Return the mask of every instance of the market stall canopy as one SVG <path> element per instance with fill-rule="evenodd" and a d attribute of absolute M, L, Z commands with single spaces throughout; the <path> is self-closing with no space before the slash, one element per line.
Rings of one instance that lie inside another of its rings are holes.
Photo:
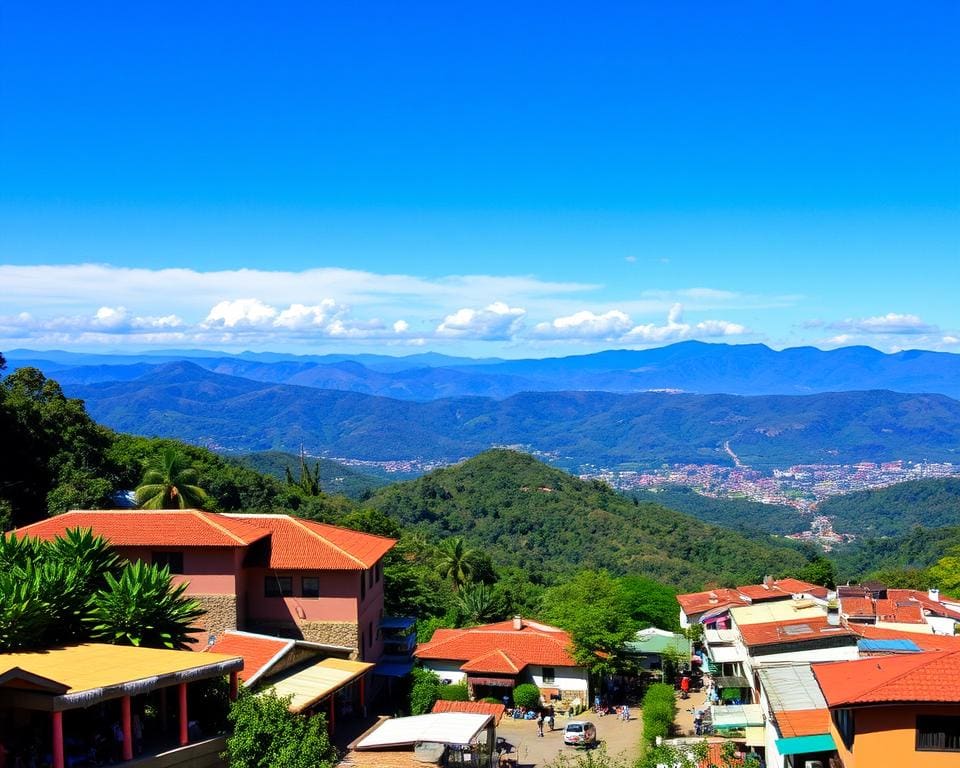
<path fill-rule="evenodd" d="M 837 749 L 831 734 L 814 735 L 776 739 L 776 747 L 780 754 L 784 756 L 832 751 Z"/>
<path fill-rule="evenodd" d="M 759 704 L 712 706 L 711 711 L 713 727 L 718 730 L 729 729 L 742 729 L 752 726 L 765 726 L 765 721 L 762 708 Z"/>

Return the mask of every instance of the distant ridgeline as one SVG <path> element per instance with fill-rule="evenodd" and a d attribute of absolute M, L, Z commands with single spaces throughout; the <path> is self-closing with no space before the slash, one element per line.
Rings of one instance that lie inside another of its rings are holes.
<path fill-rule="evenodd" d="M 846 392 L 799 396 L 674 395 L 662 393 L 615 394 L 604 392 L 526 392 L 503 400 L 475 397 L 417 402 L 300 386 L 266 383 L 214 373 L 188 361 L 161 365 L 142 378 L 130 381 L 68 386 L 67 393 L 84 399 L 91 414 L 102 423 L 119 430 L 180 439 L 230 451 L 297 450 L 372 460 L 434 459 L 455 461 L 498 445 L 516 445 L 558 457 L 560 466 L 575 467 L 585 463 L 611 467 L 624 463 L 657 467 L 664 463 L 730 463 L 722 445 L 727 440 L 742 462 L 758 469 L 802 463 L 848 463 L 897 460 L 959 461 L 960 402 L 941 395 L 903 394 L 886 391 Z"/>

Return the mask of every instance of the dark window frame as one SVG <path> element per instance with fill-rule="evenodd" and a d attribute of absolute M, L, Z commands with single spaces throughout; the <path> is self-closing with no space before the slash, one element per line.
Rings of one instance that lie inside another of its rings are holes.
<path fill-rule="evenodd" d="M 303 576 L 301 580 L 301 595 L 305 598 L 320 598 L 320 580 L 319 576 Z M 316 586 L 308 591 L 307 582 L 310 581 L 315 582 Z"/>
<path fill-rule="evenodd" d="M 184 555 L 183 551 L 177 550 L 171 550 L 169 551 L 151 551 L 151 558 L 152 564 L 158 567 L 168 566 L 171 574 L 184 574 Z"/>
<path fill-rule="evenodd" d="M 855 736 L 855 715 L 853 709 L 837 709 L 832 711 L 832 718 L 837 731 L 847 750 L 852 750 Z"/>
<path fill-rule="evenodd" d="M 293 597 L 293 577 L 274 574 L 268 574 L 264 580 L 264 596 L 267 598 L 276 598 Z"/>
<path fill-rule="evenodd" d="M 541 667 L 542 676 L 542 680 L 544 684 L 550 684 L 555 683 L 555 677 L 556 673 L 555 671 L 555 667 Z"/>
<path fill-rule="evenodd" d="M 915 750 L 921 752 L 960 752 L 960 716 L 940 715 L 916 715 L 916 735 Z"/>
<path fill-rule="evenodd" d="M 366 596 L 366 580 L 365 575 L 363 571 L 361 571 L 360 576 L 360 600 L 363 601 Z"/>

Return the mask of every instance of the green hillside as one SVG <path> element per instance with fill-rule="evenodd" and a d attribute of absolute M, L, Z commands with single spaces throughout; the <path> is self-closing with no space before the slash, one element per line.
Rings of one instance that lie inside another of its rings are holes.
<path fill-rule="evenodd" d="M 729 498 L 715 498 L 704 496 L 689 488 L 677 486 L 663 489 L 634 491 L 631 495 L 645 502 L 653 502 L 713 524 L 740 531 L 749 530 L 780 535 L 801 532 L 809 527 L 809 520 L 805 518 L 795 509 L 785 505 L 765 504 L 745 499 Z"/>
<path fill-rule="evenodd" d="M 320 485 L 326 493 L 341 494 L 352 499 L 358 499 L 365 494 L 389 484 L 387 479 L 363 473 L 329 459 L 311 457 L 306 460 L 311 471 L 319 464 Z M 227 458 L 229 462 L 284 481 L 288 467 L 296 479 L 299 471 L 300 461 L 299 456 L 281 451 L 265 451 Z"/>
<path fill-rule="evenodd" d="M 820 513 L 834 518 L 834 528 L 839 531 L 855 533 L 863 537 L 902 535 L 915 526 L 922 526 L 928 529 L 960 525 L 960 478 L 941 478 L 904 482 L 884 488 L 847 494 L 826 500 L 817 508 Z"/>
<path fill-rule="evenodd" d="M 607 569 L 615 574 L 637 573 L 683 588 L 695 588 L 708 582 L 727 583 L 757 582 L 764 574 L 784 575 L 800 569 L 807 559 L 796 550 L 764 537 L 752 538 L 702 522 L 657 504 L 630 500 L 603 483 L 584 481 L 544 464 L 527 455 L 505 450 L 491 450 L 452 468 L 437 470 L 419 479 L 381 489 L 368 503 L 398 520 L 403 526 L 414 526 L 435 537 L 461 535 L 488 554 L 497 565 L 519 565 L 533 575 L 540 573 L 545 578 L 577 569 Z"/>

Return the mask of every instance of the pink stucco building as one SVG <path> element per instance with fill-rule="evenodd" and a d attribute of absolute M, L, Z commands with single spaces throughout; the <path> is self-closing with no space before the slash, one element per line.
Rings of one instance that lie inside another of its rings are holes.
<path fill-rule="evenodd" d="M 71 528 L 89 529 L 108 540 L 120 555 L 128 559 L 169 565 L 176 579 L 188 583 L 187 592 L 205 607 L 203 641 L 228 629 L 244 629 L 350 648 L 355 658 L 376 661 L 384 647 L 377 628 L 383 613 L 384 580 L 382 559 L 395 544 L 395 540 L 284 515 L 217 514 L 195 510 L 159 511 L 100 510 L 96 511 L 73 511 L 21 528 L 15 533 L 49 540 Z"/>

